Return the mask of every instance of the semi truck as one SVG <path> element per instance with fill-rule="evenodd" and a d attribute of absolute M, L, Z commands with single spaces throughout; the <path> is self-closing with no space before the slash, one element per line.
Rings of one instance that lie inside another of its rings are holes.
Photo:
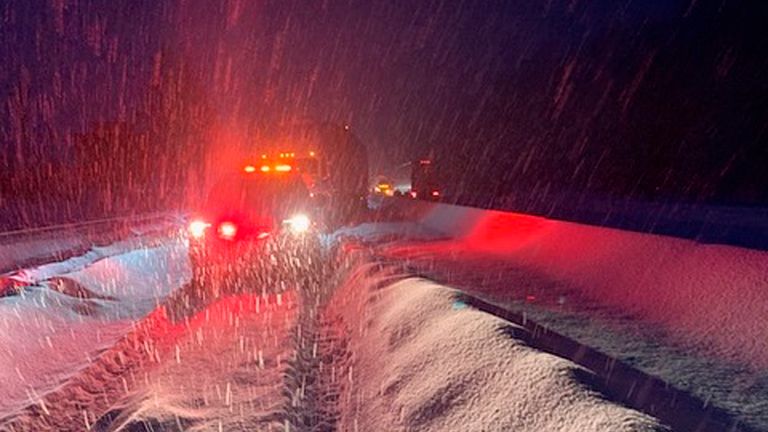
<path fill-rule="evenodd" d="M 410 194 L 412 198 L 424 200 L 437 201 L 441 200 L 442 192 L 437 177 L 434 165 L 432 159 L 422 158 L 411 163 L 411 189 Z"/>
<path fill-rule="evenodd" d="M 358 212 L 366 208 L 366 199 L 368 191 L 368 158 L 366 148 L 354 134 L 349 126 L 328 123 L 304 122 L 281 128 L 261 135 L 254 146 L 255 154 L 251 156 L 245 168 L 252 170 L 275 170 L 292 171 L 300 176 L 314 198 L 324 207 L 333 219 L 345 221 Z"/>

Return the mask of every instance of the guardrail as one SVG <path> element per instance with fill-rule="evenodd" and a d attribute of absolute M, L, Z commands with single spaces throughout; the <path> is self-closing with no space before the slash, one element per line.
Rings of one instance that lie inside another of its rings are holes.
<path fill-rule="evenodd" d="M 177 228 L 182 224 L 183 216 L 178 213 L 164 212 L 125 217 L 116 217 L 43 227 L 9 231 L 0 233 L 0 275 L 24 268 L 62 260 L 85 253 L 94 246 L 104 246 L 116 241 L 134 236 L 148 234 Z"/>

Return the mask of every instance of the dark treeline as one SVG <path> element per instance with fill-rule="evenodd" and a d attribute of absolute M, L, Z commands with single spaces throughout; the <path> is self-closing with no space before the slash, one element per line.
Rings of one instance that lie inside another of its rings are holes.
<path fill-rule="evenodd" d="M 369 150 L 372 171 L 378 173 L 428 154 L 436 159 L 448 197 L 471 205 L 500 206 L 534 200 L 553 206 L 550 196 L 608 196 L 641 200 L 757 206 L 768 205 L 768 145 L 768 38 L 764 37 L 768 6 L 759 1 L 661 0 L 623 2 L 556 0 L 544 2 L 488 1 L 478 5 L 442 0 L 416 2 L 360 1 L 308 3 L 293 0 L 258 2 L 81 2 L 8 2 L 0 4 L 0 118 L 0 184 L 3 224 L 25 225 L 64 213 L 71 220 L 88 211 L 99 216 L 183 205 L 203 175 L 203 165 L 224 166 L 236 148 L 253 144 L 249 126 L 265 119 L 303 117 L 349 121 Z M 37 209 L 24 214 L 8 206 Z"/>
<path fill-rule="evenodd" d="M 768 206 L 768 40 L 765 36 L 768 8 L 763 2 L 679 2 L 677 11 L 655 19 L 621 19 L 625 5 L 610 7 L 583 2 L 575 3 L 576 12 L 564 2 L 550 2 L 551 9 L 544 11 L 545 5 L 510 6 L 509 27 L 528 25 L 548 34 L 528 37 L 523 54 L 510 42 L 513 60 L 505 63 L 487 86 L 460 90 L 453 105 L 468 107 L 431 142 L 455 180 L 455 198 L 464 203 L 493 206 L 508 201 L 510 196 L 540 196 L 548 193 L 593 194 L 636 199 L 755 206 Z M 511 32 L 509 41 L 525 37 Z"/>
<path fill-rule="evenodd" d="M 198 197 L 204 176 L 206 147 L 210 142 L 210 131 L 214 116 L 206 104 L 195 79 L 170 57 L 164 58 L 158 56 L 156 78 L 148 86 L 146 95 L 138 105 L 120 117 L 124 119 L 91 122 L 85 132 L 73 132 L 66 135 L 52 133 L 40 135 L 28 132 L 35 127 L 25 114 L 36 109 L 28 102 L 34 99 L 22 81 L 12 91 L 12 115 L 18 119 L 18 151 L 5 153 L 4 169 L 0 173 L 0 199 L 2 203 L 0 226 L 5 230 L 49 225 L 183 208 L 190 200 Z M 34 140 L 46 142 L 36 146 Z M 48 153 L 40 154 L 43 148 Z"/>

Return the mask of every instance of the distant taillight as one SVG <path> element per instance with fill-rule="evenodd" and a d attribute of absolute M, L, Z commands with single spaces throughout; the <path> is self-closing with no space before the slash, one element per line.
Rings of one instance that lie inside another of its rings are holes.
<path fill-rule="evenodd" d="M 200 238 L 204 236 L 207 228 L 210 227 L 210 224 L 202 220 L 195 220 L 190 223 L 188 228 L 191 236 L 195 238 Z"/>
<path fill-rule="evenodd" d="M 238 229 L 234 223 L 230 222 L 223 222 L 218 225 L 217 232 L 221 238 L 228 240 L 232 240 L 236 236 Z"/>

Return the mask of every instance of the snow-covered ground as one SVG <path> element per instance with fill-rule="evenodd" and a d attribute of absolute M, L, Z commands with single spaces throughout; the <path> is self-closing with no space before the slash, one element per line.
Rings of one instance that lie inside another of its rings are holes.
<path fill-rule="evenodd" d="M 284 430 L 285 422 L 282 416 L 286 403 L 284 378 L 291 374 L 290 361 L 295 355 L 292 338 L 297 318 L 296 297 L 288 293 L 273 296 L 246 294 L 230 296 L 215 302 L 183 323 L 167 326 L 156 343 L 156 360 L 151 367 L 141 367 L 133 372 L 143 374 L 143 379 L 127 384 L 116 402 L 109 407 L 110 414 L 93 421 L 102 423 L 104 430 L 135 430 L 148 425 L 150 430 L 193 430 L 197 431 L 264 430 Z M 122 376 L 115 376 L 113 380 L 121 380 Z"/>
<path fill-rule="evenodd" d="M 326 312 L 347 326 L 350 352 L 354 353 L 345 370 L 349 383 L 342 395 L 340 430 L 444 431 L 489 430 L 544 431 L 639 431 L 664 430 L 657 420 L 607 400 L 589 382 L 590 373 L 571 362 L 533 349 L 524 342 L 524 329 L 458 302 L 456 291 L 423 279 L 395 277 L 371 263 L 368 268 L 361 266 L 335 293 Z"/>
<path fill-rule="evenodd" d="M 182 217 L 173 213 L 163 213 L 127 218 L 120 218 L 51 227 L 0 233 L 0 274 L 14 270 L 19 266 L 28 266 L 43 262 L 53 262 L 68 256 L 78 256 L 88 251 L 98 253 L 108 252 L 109 247 L 99 247 L 99 245 L 111 245 L 118 240 L 141 240 L 151 235 L 178 229 Z"/>
<path fill-rule="evenodd" d="M 573 224 L 528 216 L 406 201 L 409 206 L 387 215 L 401 217 L 343 228 L 321 240 L 328 250 L 340 246 L 342 261 L 315 316 L 331 325 L 331 345 L 344 347 L 337 363 L 319 366 L 328 379 L 309 380 L 333 387 L 340 401 L 330 419 L 343 430 L 659 430 L 659 421 L 608 400 L 590 378 L 591 372 L 565 359 L 538 351 L 526 343 L 525 329 L 459 303 L 453 289 L 412 275 L 418 274 L 500 304 L 558 332 L 622 360 L 729 411 L 755 428 L 768 429 L 767 329 L 761 318 L 768 315 L 768 253 Z M 178 322 L 165 312 L 183 297 L 175 294 L 189 287 L 190 272 L 184 239 L 171 239 L 157 246 L 131 239 L 92 250 L 81 256 L 27 270 L 17 275 L 25 284 L 19 295 L 0 297 L 0 417 L 14 427 L 55 428 L 71 421 L 73 405 L 84 406 L 81 425 L 119 430 L 140 423 L 206 430 L 296 426 L 287 408 L 316 391 L 301 385 L 296 345 L 304 330 L 301 287 L 265 297 L 263 286 L 220 299 Z M 288 377 L 300 381 L 291 400 L 285 400 Z M 101 400 L 87 395 L 103 387 Z M 373 251 L 375 258 L 349 260 L 368 253 Z M 351 238 L 362 241 L 363 247 L 345 241 Z"/>
<path fill-rule="evenodd" d="M 56 388 L 91 362 L 103 350 L 111 346 L 131 329 L 135 322 L 153 311 L 160 302 L 176 288 L 184 284 L 190 276 L 186 255 L 186 247 L 182 240 L 173 240 L 161 246 L 133 249 L 124 242 L 63 262 L 43 266 L 25 272 L 29 284 L 23 287 L 19 295 L 0 298 L 0 387 L 0 417 L 35 402 L 44 394 Z"/>
<path fill-rule="evenodd" d="M 732 412 L 742 421 L 768 431 L 768 329 L 764 317 L 768 316 L 768 253 L 728 246 L 700 244 L 692 241 L 574 224 L 517 214 L 407 201 L 398 214 L 401 220 L 418 222 L 422 229 L 440 232 L 451 240 L 410 241 L 406 238 L 377 247 L 380 255 L 409 265 L 418 272 L 524 314 L 561 333 L 625 361 Z M 360 232 L 361 239 L 370 233 Z"/>

